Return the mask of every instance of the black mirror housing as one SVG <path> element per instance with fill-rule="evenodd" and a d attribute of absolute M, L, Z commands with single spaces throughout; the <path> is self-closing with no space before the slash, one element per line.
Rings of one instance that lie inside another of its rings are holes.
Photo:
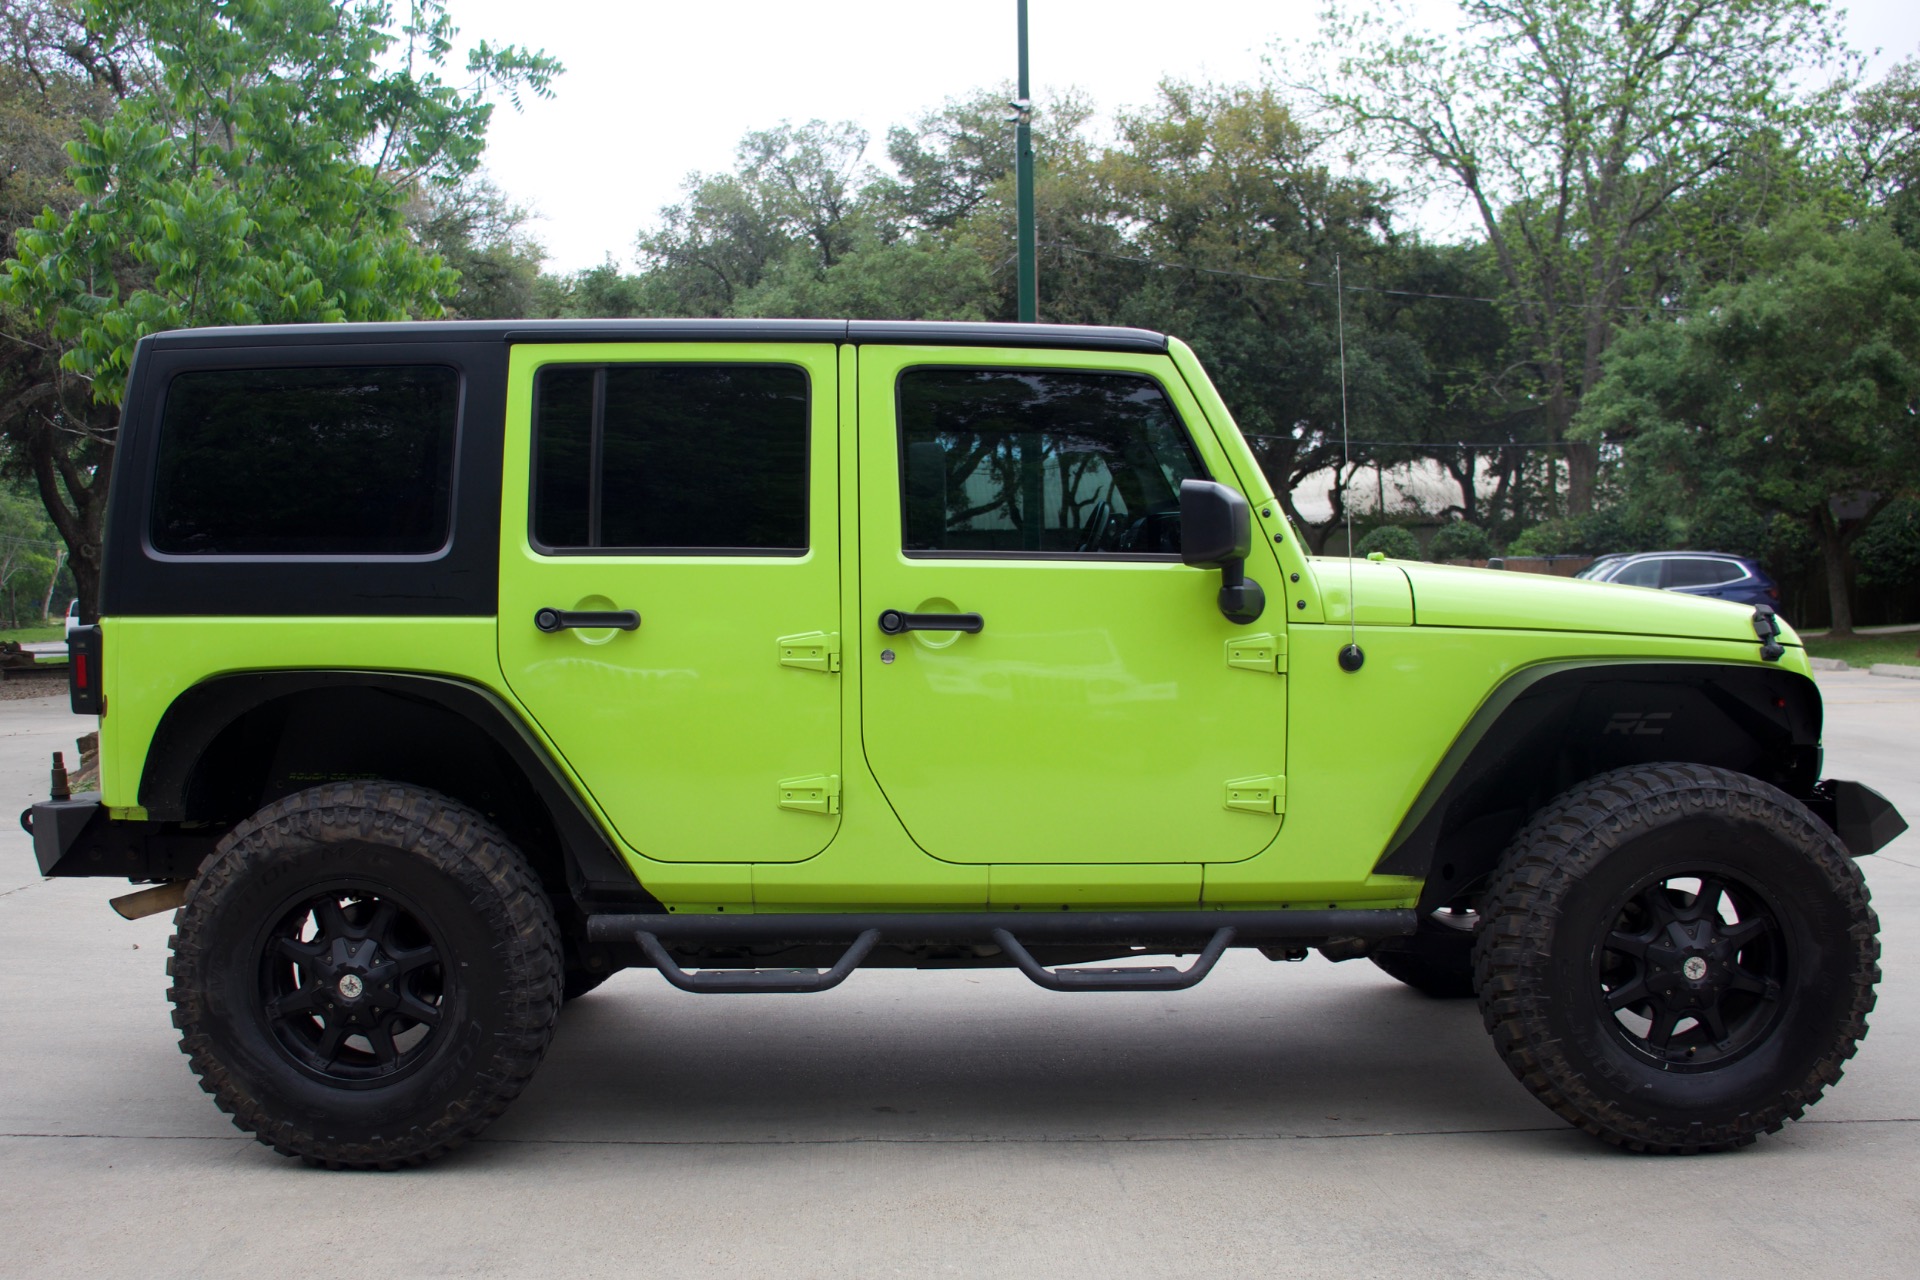
<path fill-rule="evenodd" d="M 1238 491 L 1216 482 L 1192 479 L 1184 480 L 1180 489 L 1182 558 L 1188 566 L 1219 570 L 1223 576 L 1217 604 L 1226 619 L 1241 626 L 1255 621 L 1264 610 L 1265 596 L 1258 583 L 1244 577 L 1244 562 L 1251 549 L 1251 515 L 1248 503 Z"/>
<path fill-rule="evenodd" d="M 1251 519 L 1249 506 L 1243 496 L 1230 487 L 1211 481 L 1188 479 L 1181 482 L 1180 494 L 1182 557 L 1185 564 L 1198 568 L 1220 569 L 1232 562 L 1244 560 L 1251 548 Z"/>

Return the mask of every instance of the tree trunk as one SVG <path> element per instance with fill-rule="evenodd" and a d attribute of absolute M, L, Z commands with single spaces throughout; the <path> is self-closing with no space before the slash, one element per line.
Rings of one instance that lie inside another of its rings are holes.
<path fill-rule="evenodd" d="M 1822 503 L 1815 522 L 1815 529 L 1821 548 L 1831 614 L 1830 635 L 1836 637 L 1850 637 L 1853 632 L 1853 617 L 1851 607 L 1853 568 L 1850 548 L 1828 506 Z"/>
<path fill-rule="evenodd" d="M 1594 509 L 1600 467 L 1598 449 L 1594 444 L 1583 441 L 1567 441 L 1564 445 L 1568 467 L 1567 511 L 1568 515 L 1589 515 Z"/>

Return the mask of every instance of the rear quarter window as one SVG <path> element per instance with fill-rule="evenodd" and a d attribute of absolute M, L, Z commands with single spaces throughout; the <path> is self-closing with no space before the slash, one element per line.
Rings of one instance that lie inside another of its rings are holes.
<path fill-rule="evenodd" d="M 158 438 L 149 539 L 154 552 L 178 556 L 315 557 L 424 556 L 443 551 L 450 536 L 453 469 L 461 387 L 459 371 L 439 364 L 190 370 L 174 377 L 167 389 Z"/>

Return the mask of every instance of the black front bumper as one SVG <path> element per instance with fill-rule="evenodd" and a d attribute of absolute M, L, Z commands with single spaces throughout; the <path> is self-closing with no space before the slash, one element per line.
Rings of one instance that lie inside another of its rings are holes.
<path fill-rule="evenodd" d="M 1858 782 L 1829 778 L 1819 784 L 1805 802 L 1839 837 L 1851 855 L 1856 858 L 1875 853 L 1908 829 L 1908 824 L 1890 802 L 1873 788 Z"/>

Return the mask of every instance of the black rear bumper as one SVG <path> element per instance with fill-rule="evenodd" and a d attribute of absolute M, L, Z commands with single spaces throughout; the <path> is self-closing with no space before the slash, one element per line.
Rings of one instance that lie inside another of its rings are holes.
<path fill-rule="evenodd" d="M 95 791 L 64 800 L 40 800 L 21 814 L 21 826 L 32 834 L 36 858 L 42 875 L 50 877 L 94 876 L 161 881 L 189 879 L 215 844 L 213 837 L 179 832 L 177 824 L 112 820 Z"/>

